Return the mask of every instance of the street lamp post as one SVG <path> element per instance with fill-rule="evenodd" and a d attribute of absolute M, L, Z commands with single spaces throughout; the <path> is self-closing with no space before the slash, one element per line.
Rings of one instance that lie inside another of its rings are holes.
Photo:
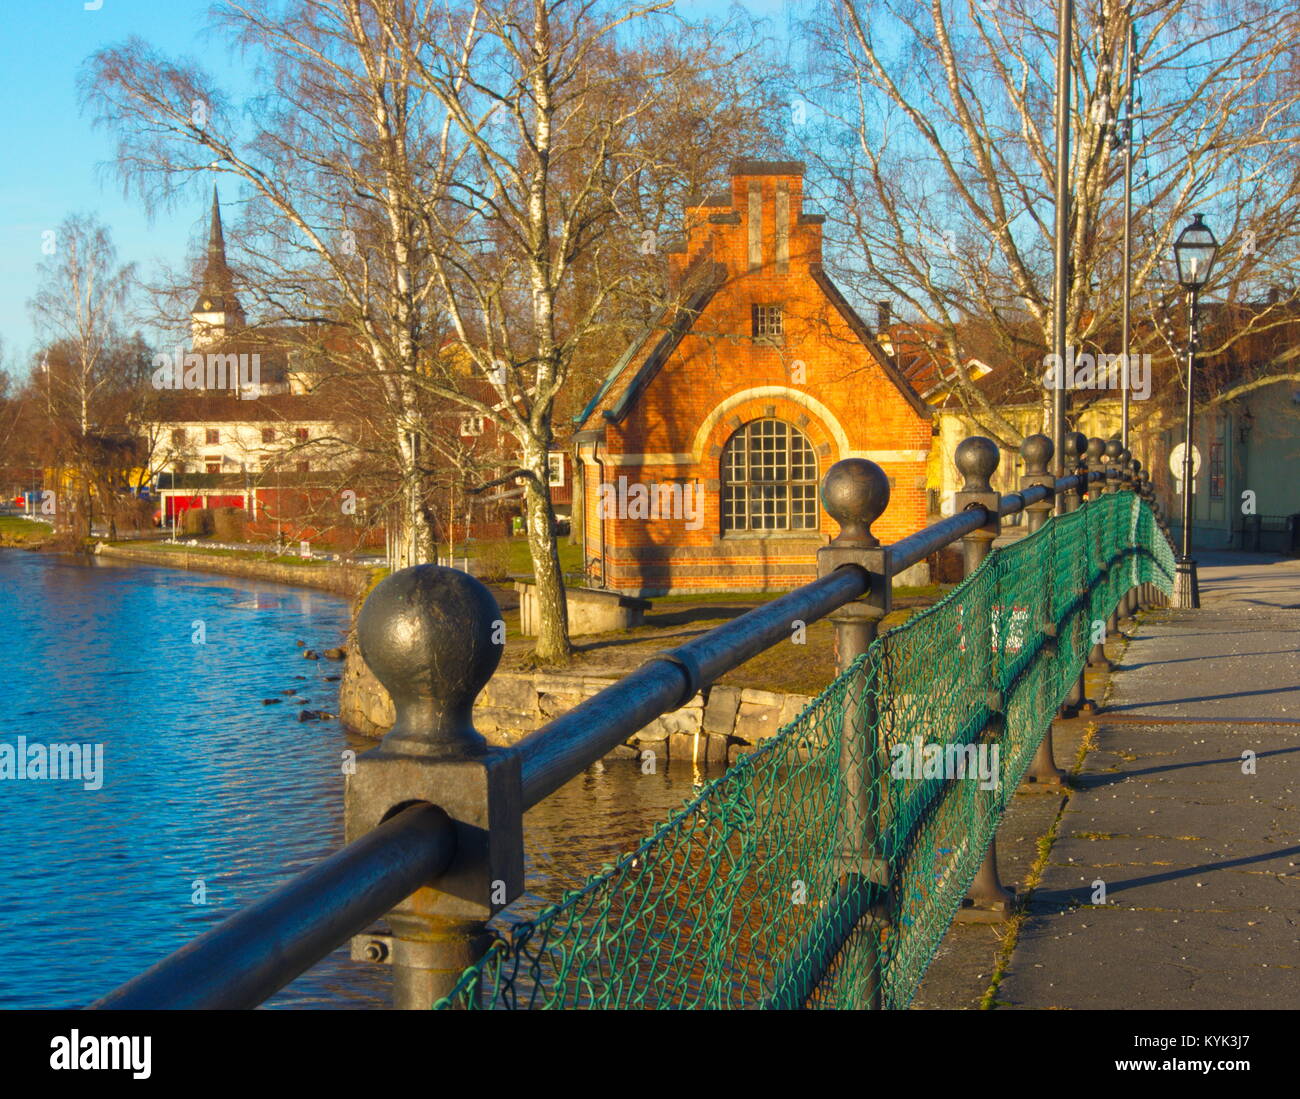
<path fill-rule="evenodd" d="M 1183 229 L 1173 246 L 1180 285 L 1188 292 L 1189 327 L 1187 353 L 1186 401 L 1182 488 L 1183 520 L 1180 556 L 1177 560 L 1173 603 L 1176 608 L 1199 608 L 1199 588 L 1195 562 L 1192 557 L 1194 397 L 1194 383 L 1196 358 L 1199 342 L 1198 315 L 1199 293 L 1208 282 L 1218 247 L 1217 242 L 1200 214 L 1196 214 L 1192 223 Z"/>
<path fill-rule="evenodd" d="M 1067 313 L 1069 288 L 1070 140 L 1070 97 L 1072 73 L 1072 34 L 1074 14 L 1074 0 L 1058 0 L 1058 36 L 1056 66 L 1056 129 L 1053 321 L 1052 349 L 1056 357 L 1057 367 L 1053 397 L 1053 473 L 1058 478 L 1065 476 L 1065 452 L 1066 416 L 1069 402 L 1063 374 L 1066 353 Z M 1065 502 L 1062 494 L 1056 500 L 1057 514 L 1064 513 Z"/>

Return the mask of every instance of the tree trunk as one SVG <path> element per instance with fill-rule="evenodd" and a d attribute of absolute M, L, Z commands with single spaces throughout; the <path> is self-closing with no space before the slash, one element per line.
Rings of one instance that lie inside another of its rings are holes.
<path fill-rule="evenodd" d="M 535 653 L 539 663 L 551 665 L 568 664 L 572 652 L 568 634 L 567 605 L 556 539 L 554 516 L 549 494 L 545 451 L 540 460 L 528 463 L 535 476 L 525 481 L 526 529 L 535 576 L 538 623 L 538 635 Z"/>

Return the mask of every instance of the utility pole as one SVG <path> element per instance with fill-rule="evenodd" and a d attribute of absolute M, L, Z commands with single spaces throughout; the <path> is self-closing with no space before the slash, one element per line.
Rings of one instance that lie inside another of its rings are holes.
<path fill-rule="evenodd" d="M 1053 474 L 1059 478 L 1064 476 L 1064 469 L 1067 396 L 1065 388 L 1066 322 L 1069 275 L 1068 239 L 1070 210 L 1070 94 L 1073 0 L 1059 0 L 1056 87 L 1056 179 L 1055 195 L 1053 351 L 1056 357 L 1053 399 Z M 1064 512 L 1064 498 L 1058 495 L 1057 514 Z"/>

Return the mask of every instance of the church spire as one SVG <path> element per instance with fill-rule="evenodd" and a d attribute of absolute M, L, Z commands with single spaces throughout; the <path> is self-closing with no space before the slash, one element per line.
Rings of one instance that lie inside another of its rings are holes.
<path fill-rule="evenodd" d="M 244 324 L 244 313 L 234 292 L 234 280 L 226 258 L 224 236 L 217 189 L 214 184 L 205 265 L 200 285 L 199 294 L 192 312 L 193 325 L 196 341 L 208 343 L 218 341 Z"/>
<path fill-rule="evenodd" d="M 223 229 L 221 219 L 217 187 L 214 183 L 212 198 L 209 238 L 207 249 L 210 264 L 214 257 L 219 257 L 220 264 L 225 265 L 225 251 Z"/>

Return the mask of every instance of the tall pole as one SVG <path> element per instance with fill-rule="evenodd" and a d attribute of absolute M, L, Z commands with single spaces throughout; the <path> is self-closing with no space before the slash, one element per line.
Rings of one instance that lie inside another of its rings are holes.
<path fill-rule="evenodd" d="M 1130 397 L 1131 280 L 1132 163 L 1133 139 L 1133 86 L 1132 71 L 1135 48 L 1135 29 L 1132 22 L 1132 3 L 1126 7 L 1125 76 L 1126 101 L 1124 129 L 1124 215 L 1122 269 L 1122 417 L 1121 438 L 1124 449 L 1130 449 Z"/>
<path fill-rule="evenodd" d="M 1068 260 L 1069 206 L 1071 41 L 1073 17 L 1073 0 L 1060 0 L 1058 16 L 1058 42 L 1056 84 L 1056 164 L 1054 256 L 1055 264 L 1054 283 L 1053 349 L 1058 367 L 1055 373 L 1053 399 L 1053 471 L 1056 477 L 1064 477 L 1064 444 L 1067 400 L 1065 384 L 1066 338 L 1066 318 L 1069 276 Z M 1058 495 L 1056 512 L 1061 513 L 1065 502 Z"/>
<path fill-rule="evenodd" d="M 1198 319 L 1199 290 L 1194 285 L 1189 292 L 1189 328 L 1187 358 L 1186 399 L 1182 489 L 1183 493 L 1181 551 L 1176 567 L 1175 588 L 1175 606 L 1182 608 L 1199 608 L 1199 588 L 1195 562 L 1192 557 L 1193 480 L 1194 396 L 1194 380 L 1197 348 L 1199 342 Z"/>

